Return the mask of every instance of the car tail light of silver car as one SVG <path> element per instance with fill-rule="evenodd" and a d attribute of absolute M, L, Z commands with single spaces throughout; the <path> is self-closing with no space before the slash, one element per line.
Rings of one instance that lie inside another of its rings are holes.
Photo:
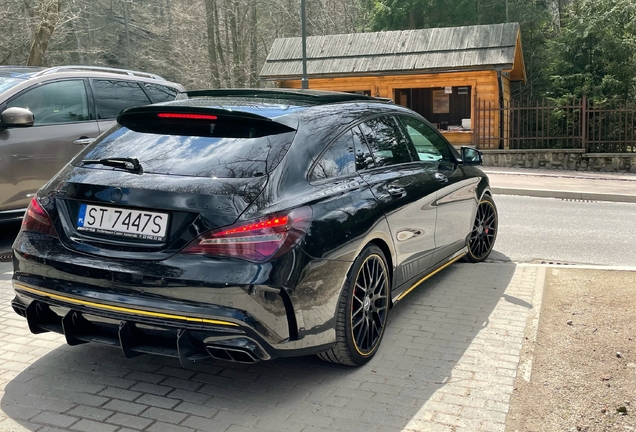
<path fill-rule="evenodd" d="M 306 233 L 311 223 L 312 213 L 310 207 L 302 207 L 291 211 L 286 214 L 273 215 L 266 218 L 241 223 L 203 234 L 190 243 L 182 252 L 188 254 L 202 254 L 212 256 L 221 256 L 237 258 L 252 262 L 261 263 L 266 262 L 283 254 L 288 251 L 301 240 Z"/>

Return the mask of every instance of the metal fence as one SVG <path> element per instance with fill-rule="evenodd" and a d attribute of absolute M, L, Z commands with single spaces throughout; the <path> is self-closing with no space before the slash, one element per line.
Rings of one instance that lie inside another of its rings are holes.
<path fill-rule="evenodd" d="M 478 148 L 489 149 L 503 148 L 508 149 L 582 149 L 591 153 L 636 153 L 636 102 L 594 104 L 585 97 L 563 105 L 555 105 L 547 99 L 536 101 L 511 101 L 502 108 L 489 101 L 475 100 L 475 111 L 474 142 Z"/>

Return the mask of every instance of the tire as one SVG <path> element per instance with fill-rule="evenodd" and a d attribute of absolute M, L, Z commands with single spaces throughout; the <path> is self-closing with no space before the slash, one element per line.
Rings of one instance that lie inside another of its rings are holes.
<path fill-rule="evenodd" d="M 328 351 L 318 354 L 320 358 L 326 361 L 351 366 L 358 366 L 363 365 L 370 361 L 377 351 L 382 339 L 386 325 L 389 307 L 390 277 L 386 260 L 382 251 L 377 246 L 371 245 L 366 247 L 356 259 L 348 276 L 339 301 L 336 316 L 336 345 Z"/>
<path fill-rule="evenodd" d="M 474 263 L 481 262 L 488 258 L 493 249 L 497 235 L 498 229 L 498 215 L 496 206 L 493 199 L 488 195 L 484 195 L 478 206 L 474 223 L 467 244 L 468 252 L 465 257 L 466 261 Z"/>

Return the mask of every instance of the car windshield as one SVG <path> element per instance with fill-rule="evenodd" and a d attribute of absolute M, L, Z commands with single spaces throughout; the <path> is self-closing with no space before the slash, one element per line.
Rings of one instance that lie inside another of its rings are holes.
<path fill-rule="evenodd" d="M 153 134 L 136 132 L 121 126 L 97 141 L 78 156 L 72 164 L 81 165 L 82 160 L 95 160 L 126 157 L 136 157 L 143 167 L 143 172 L 149 173 L 218 178 L 248 178 L 266 175 L 276 167 L 286 153 L 295 135 L 295 131 L 280 133 L 253 138 L 211 137 Z M 104 169 L 102 165 L 94 164 L 89 168 Z"/>
<path fill-rule="evenodd" d="M 7 76 L 1 76 L 0 74 L 0 93 L 1 93 L 18 84 L 24 81 L 23 79 L 20 79 Z"/>

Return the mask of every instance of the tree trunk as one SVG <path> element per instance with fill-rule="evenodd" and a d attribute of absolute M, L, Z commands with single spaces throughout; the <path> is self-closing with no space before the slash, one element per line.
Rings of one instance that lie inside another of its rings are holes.
<path fill-rule="evenodd" d="M 126 68 L 131 68 L 130 53 L 130 39 L 129 20 L 127 2 L 127 0 L 122 1 L 123 10 L 123 14 L 125 27 L 126 45 L 125 50 L 126 48 Z"/>
<path fill-rule="evenodd" d="M 229 13 L 229 20 L 230 24 L 233 62 L 233 73 L 235 77 L 236 87 L 239 88 L 244 87 L 245 82 L 244 77 L 243 65 L 241 59 L 241 35 L 238 28 L 237 20 L 239 12 L 239 4 L 237 0 L 231 0 L 231 7 Z"/>
<path fill-rule="evenodd" d="M 257 68 L 258 66 L 257 57 L 258 53 L 257 44 L 257 11 L 256 2 L 252 2 L 249 7 L 251 8 L 250 23 L 250 87 L 254 88 L 258 86 L 258 72 Z"/>
<path fill-rule="evenodd" d="M 223 83 L 229 83 L 230 79 L 228 78 L 227 63 L 222 43 L 221 42 L 220 24 L 218 8 L 216 2 L 213 7 L 214 19 L 217 24 L 214 29 L 215 35 L 217 55 L 219 66 L 218 68 L 219 74 L 220 87 L 224 85 Z"/>
<path fill-rule="evenodd" d="M 26 64 L 28 66 L 39 66 L 43 65 L 44 56 L 50 39 L 55 29 L 59 12 L 60 12 L 60 0 L 51 0 L 44 10 L 42 17 L 28 56 Z"/>
<path fill-rule="evenodd" d="M 219 88 L 220 84 L 219 71 L 217 53 L 217 43 L 215 29 L 218 25 L 215 12 L 215 6 L 216 0 L 207 0 L 205 1 L 208 44 L 209 66 L 211 78 L 211 83 L 213 88 Z"/>

